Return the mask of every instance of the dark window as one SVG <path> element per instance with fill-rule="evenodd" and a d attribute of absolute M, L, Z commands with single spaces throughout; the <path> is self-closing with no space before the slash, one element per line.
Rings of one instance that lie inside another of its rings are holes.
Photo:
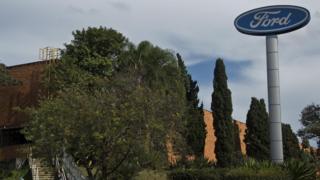
<path fill-rule="evenodd" d="M 27 142 L 27 141 L 24 136 L 20 131 L 21 131 L 21 128 L 16 128 L 12 129 L 0 129 L 0 147 L 10 146 L 11 145 L 26 144 Z"/>

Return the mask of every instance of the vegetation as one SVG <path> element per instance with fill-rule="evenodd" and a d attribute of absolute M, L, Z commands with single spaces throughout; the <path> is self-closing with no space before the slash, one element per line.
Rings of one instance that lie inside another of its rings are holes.
<path fill-rule="evenodd" d="M 234 162 L 235 151 L 234 138 L 234 134 L 233 120 L 231 116 L 233 110 L 232 107 L 231 92 L 228 88 L 227 81 L 227 76 L 225 70 L 225 66 L 222 59 L 217 59 L 216 62 L 214 71 L 213 88 L 211 107 L 212 112 L 214 121 L 213 122 L 215 129 L 215 135 L 217 139 L 215 146 L 215 152 L 218 166 L 223 167 L 231 166 Z"/>
<path fill-rule="evenodd" d="M 254 158 L 258 160 L 265 160 L 269 159 L 269 139 L 268 118 L 268 113 L 267 115 L 265 104 L 263 99 L 258 100 L 258 99 L 254 97 L 251 99 L 251 103 L 250 108 L 247 114 L 247 118 L 246 123 L 247 127 L 245 136 L 245 140 L 247 153 L 248 156 Z"/>
<path fill-rule="evenodd" d="M 195 179 L 212 180 L 222 180 L 220 179 L 229 180 L 278 180 L 300 180 L 316 179 L 316 170 L 314 165 L 304 161 L 294 160 L 290 160 L 282 164 L 275 164 L 268 161 L 257 161 L 251 158 L 244 160 L 244 162 L 238 166 L 230 168 L 207 168 L 181 169 L 177 169 L 168 173 L 168 178 L 176 180 L 191 180 Z"/>
<path fill-rule="evenodd" d="M 293 132 L 290 125 L 288 124 L 282 124 L 282 128 L 283 144 L 283 149 L 284 159 L 287 160 L 291 159 L 292 158 L 298 159 L 301 157 L 301 153 L 302 153 L 299 146 L 299 142 L 297 137 Z"/>
<path fill-rule="evenodd" d="M 167 158 L 166 143 L 170 142 L 173 146 L 173 153 L 181 154 L 186 145 L 185 141 L 181 133 L 186 131 L 182 118 L 186 110 L 186 103 L 183 76 L 180 71 L 175 56 L 170 52 L 154 46 L 148 42 L 142 42 L 137 46 L 132 45 L 124 36 L 114 30 L 100 27 L 73 32 L 74 40 L 66 46 L 61 59 L 58 64 L 48 69 L 45 81 L 45 87 L 49 90 L 50 94 L 39 102 L 39 106 L 27 109 L 30 121 L 24 132 L 28 140 L 32 141 L 34 145 L 33 151 L 35 156 L 50 158 L 61 155 L 65 151 L 74 157 L 78 165 L 85 168 L 90 179 L 121 178 L 127 179 L 140 170 L 146 168 L 162 168 L 167 166 Z"/>
<path fill-rule="evenodd" d="M 24 109 L 30 119 L 24 131 L 26 138 L 32 142 L 33 156 L 50 160 L 55 157 L 59 157 L 68 152 L 75 160 L 77 165 L 84 169 L 89 179 L 191 179 L 309 179 L 315 178 L 315 172 L 314 161 L 301 157 L 297 138 L 291 129 L 290 125 L 283 124 L 284 150 L 285 157 L 287 161 L 284 165 L 274 164 L 265 160 L 269 158 L 269 140 L 267 120 L 268 116 L 263 99 L 252 98 L 251 104 L 247 116 L 247 127 L 245 139 L 248 156 L 255 159 L 243 159 L 241 150 L 238 125 L 232 119 L 232 105 L 231 92 L 228 86 L 224 63 L 222 59 L 217 59 L 214 71 L 213 88 L 211 109 L 213 113 L 216 140 L 215 151 L 218 163 L 208 162 L 203 155 L 206 133 L 203 114 L 203 104 L 199 104 L 197 81 L 193 80 L 179 54 L 175 55 L 170 51 L 159 48 L 144 40 L 136 46 L 120 33 L 112 29 L 100 27 L 80 30 L 73 32 L 74 39 L 66 47 L 62 52 L 62 58 L 56 63 L 48 67 L 43 84 L 45 89 L 48 93 L 39 100 L 38 106 Z M 314 129 L 315 125 L 304 122 L 305 127 L 301 132 L 302 136 L 309 138 L 318 137 Z M 168 153 L 176 157 L 177 163 L 168 162 Z M 186 159 L 191 155 L 195 155 L 195 159 L 191 161 Z M 6 75 L 5 68 L 0 71 L 0 78 L 8 75 L 1 76 L 1 72 Z M 302 162 L 289 159 L 300 157 Z M 9 176 L 16 178 L 16 174 L 21 172 L 15 172 Z M 310 121 L 306 115 L 302 119 Z"/>
<path fill-rule="evenodd" d="M 284 164 L 284 166 L 289 172 L 292 179 L 297 180 L 315 180 L 316 178 L 316 169 L 314 165 L 309 163 L 310 162 L 295 160 L 291 159 Z"/>
<path fill-rule="evenodd" d="M 183 74 L 184 78 L 186 93 L 187 106 L 187 110 L 186 114 L 184 118 L 186 121 L 186 131 L 184 134 L 185 137 L 188 145 L 191 149 L 191 154 L 201 158 L 204 157 L 204 149 L 206 133 L 204 118 L 203 105 L 202 103 L 199 107 L 199 100 L 198 96 L 199 88 L 196 81 L 193 80 L 190 74 L 188 74 L 186 67 L 180 55 L 181 54 L 177 54 L 178 64 L 182 74 Z"/>
<path fill-rule="evenodd" d="M 300 121 L 301 123 L 304 127 L 298 131 L 298 135 L 301 137 L 309 139 L 314 139 L 317 141 L 318 145 L 319 148 L 320 146 L 320 107 L 319 105 L 311 104 L 312 105 L 308 105 L 301 111 L 301 115 Z"/>

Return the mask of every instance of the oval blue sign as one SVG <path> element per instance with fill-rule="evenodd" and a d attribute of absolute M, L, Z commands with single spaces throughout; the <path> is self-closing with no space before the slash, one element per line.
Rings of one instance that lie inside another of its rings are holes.
<path fill-rule="evenodd" d="M 240 15 L 235 19 L 234 24 L 237 30 L 243 33 L 253 35 L 272 35 L 286 33 L 300 28 L 306 25 L 310 20 L 310 14 L 308 10 L 304 8 L 296 6 L 286 5 L 279 5 L 275 6 L 270 6 L 254 9 L 246 12 Z"/>

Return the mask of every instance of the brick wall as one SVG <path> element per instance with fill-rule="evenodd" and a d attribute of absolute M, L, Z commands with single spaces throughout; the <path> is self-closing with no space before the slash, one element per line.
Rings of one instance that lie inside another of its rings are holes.
<path fill-rule="evenodd" d="M 39 94 L 41 73 L 42 73 L 48 61 L 39 61 L 36 62 L 25 64 L 8 67 L 7 69 L 10 75 L 21 82 L 21 85 L 12 86 L 0 87 L 0 128 L 15 128 L 20 127 L 23 125 L 25 118 L 22 113 L 18 113 L 15 109 L 17 107 L 26 107 L 31 106 L 36 104 Z"/>

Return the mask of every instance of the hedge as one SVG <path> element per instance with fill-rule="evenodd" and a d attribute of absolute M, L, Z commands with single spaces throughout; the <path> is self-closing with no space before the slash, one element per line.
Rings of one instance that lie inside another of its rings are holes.
<path fill-rule="evenodd" d="M 238 167 L 240 168 L 228 169 L 209 168 L 203 169 L 192 169 L 184 170 L 180 169 L 171 171 L 168 174 L 168 179 L 173 180 L 289 180 L 291 179 L 288 173 L 288 172 L 285 171 L 279 168 L 275 168 L 255 170 L 254 169 L 246 168 Z"/>

